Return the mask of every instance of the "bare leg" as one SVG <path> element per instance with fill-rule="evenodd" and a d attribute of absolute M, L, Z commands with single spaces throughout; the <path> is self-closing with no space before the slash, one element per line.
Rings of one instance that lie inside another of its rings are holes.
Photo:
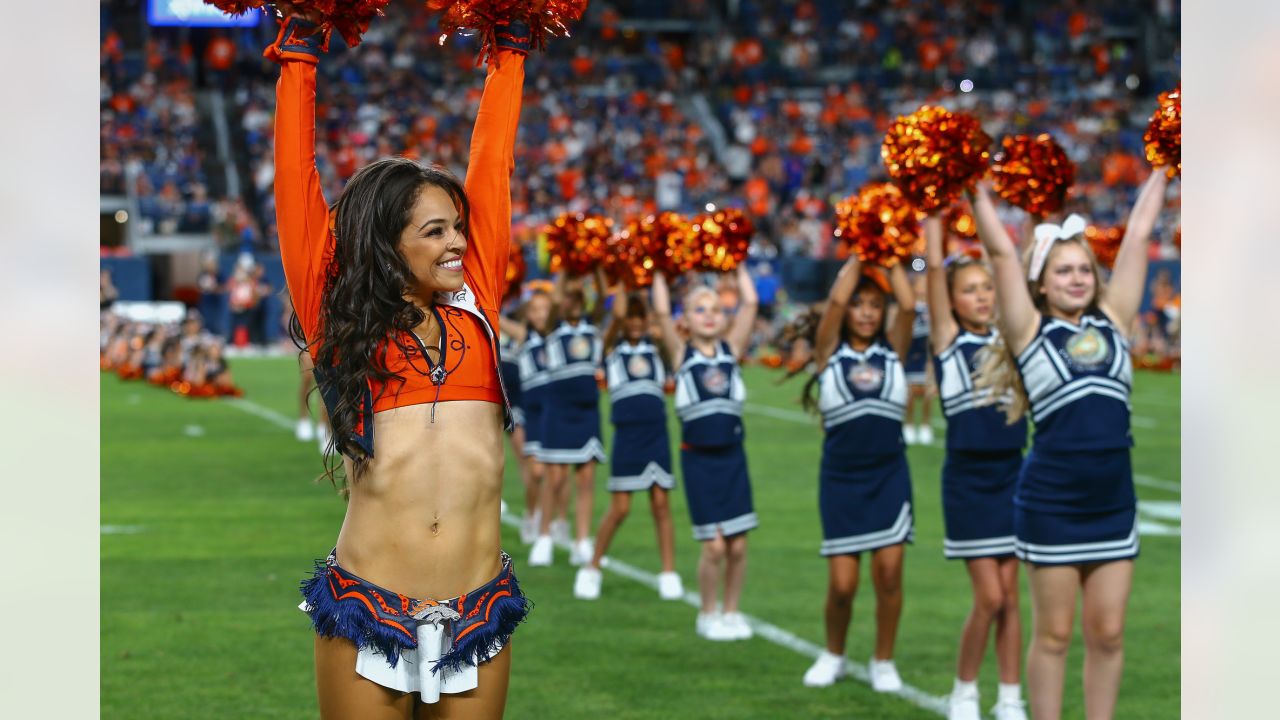
<path fill-rule="evenodd" d="M 726 542 L 718 532 L 715 538 L 702 542 L 702 548 L 698 566 L 698 582 L 701 599 L 701 612 L 706 613 L 715 613 L 720 580 L 726 553 Z"/>
<path fill-rule="evenodd" d="M 1083 600 L 1082 627 L 1085 649 L 1084 672 L 1084 685 L 1086 716 L 1090 720 L 1109 720 L 1113 717 L 1123 670 L 1123 635 L 1127 604 L 1132 582 L 1133 564 L 1131 560 L 1109 562 L 1086 567 L 1083 573 Z"/>
<path fill-rule="evenodd" d="M 1019 582 L 1019 562 L 1014 556 L 1000 559 L 998 569 L 1003 596 L 1003 604 L 1000 612 L 996 619 L 996 635 L 995 644 L 1000 683 L 1012 685 L 1020 683 L 1022 641 L 1022 633 Z"/>
<path fill-rule="evenodd" d="M 598 529 L 594 549 L 594 554 L 589 563 L 590 567 L 599 569 L 603 557 L 607 551 L 617 530 L 625 520 L 629 513 L 631 504 L 631 494 L 626 492 L 613 492 L 611 496 L 610 505 Z"/>
<path fill-rule="evenodd" d="M 1004 596 L 1001 584 L 999 559 L 993 558 L 975 558 L 965 562 L 971 582 L 973 604 L 963 626 L 957 662 L 956 678 L 968 682 L 976 680 L 986 650 L 992 624 L 1003 610 Z"/>
<path fill-rule="evenodd" d="M 726 546 L 726 558 L 724 604 L 724 612 L 729 613 L 738 612 L 740 598 L 744 584 L 747 565 L 747 555 L 748 537 L 747 533 L 743 532 L 730 537 L 725 540 Z"/>
<path fill-rule="evenodd" d="M 346 720 L 352 718 L 375 720 L 408 720 L 413 717 L 416 695 L 392 690 L 377 684 L 357 674 L 355 668 L 358 650 L 355 645 L 345 638 L 327 638 L 315 636 L 315 653 L 316 679 L 321 720 Z"/>
<path fill-rule="evenodd" d="M 1031 711 L 1034 720 L 1059 720 L 1061 713 L 1065 666 L 1070 643 L 1078 590 L 1080 586 L 1080 568 L 1076 566 L 1040 566 L 1028 564 L 1028 573 L 1032 596 L 1033 612 L 1033 631 L 1027 658 L 1027 681 Z"/>
<path fill-rule="evenodd" d="M 438 703 L 429 705 L 419 703 L 415 720 L 500 720 L 503 716 L 507 698 L 511 659 L 510 641 L 496 657 L 478 667 L 477 688 L 466 692 L 455 694 L 442 694 Z"/>
<path fill-rule="evenodd" d="M 582 540 L 590 537 L 594 506 L 594 493 L 596 460 L 589 460 L 576 468 L 576 494 L 575 509 L 577 540 Z"/>
<path fill-rule="evenodd" d="M 561 468 L 561 473 L 560 480 L 555 492 L 554 499 L 555 503 L 554 512 L 554 519 L 566 521 L 569 502 L 571 493 L 568 480 L 570 468 L 568 465 L 553 465 L 547 464 L 548 474 L 554 468 Z"/>
<path fill-rule="evenodd" d="M 560 500 L 562 496 L 566 496 L 568 465 L 546 463 L 542 465 L 545 469 L 545 481 L 542 490 L 542 512 L 539 531 L 540 535 L 550 535 L 550 524 L 557 514 L 557 510 L 561 507 Z"/>
<path fill-rule="evenodd" d="M 871 576 L 877 600 L 876 609 L 876 636 L 874 658 L 881 660 L 892 659 L 903 602 L 902 584 L 904 549 L 902 543 L 873 551 L 871 561 Z"/>
<path fill-rule="evenodd" d="M 674 533 L 669 501 L 669 494 L 667 490 L 659 486 L 655 485 L 650 488 L 650 505 L 655 525 L 655 529 L 662 568 L 662 572 L 674 572 Z"/>
<path fill-rule="evenodd" d="M 847 634 L 851 619 L 853 602 L 859 584 L 860 556 L 855 554 L 833 556 L 829 558 L 829 585 L 825 608 L 826 647 L 829 652 L 838 655 L 844 655 L 846 644 Z"/>

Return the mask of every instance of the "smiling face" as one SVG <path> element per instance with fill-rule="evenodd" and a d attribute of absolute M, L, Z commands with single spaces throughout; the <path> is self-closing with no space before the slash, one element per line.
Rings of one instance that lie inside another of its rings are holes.
<path fill-rule="evenodd" d="M 550 297 L 544 293 L 537 293 L 530 298 L 526 305 L 524 313 L 526 319 L 532 327 L 540 332 L 545 332 L 550 312 L 551 302 Z"/>
<path fill-rule="evenodd" d="M 1094 301 L 1097 289 L 1097 280 L 1093 260 L 1082 244 L 1074 242 L 1058 242 L 1049 253 L 1040 278 L 1037 294 L 1043 298 L 1046 306 L 1051 313 L 1068 317 L 1075 317 L 1084 312 Z"/>
<path fill-rule="evenodd" d="M 994 318 L 995 289 L 993 279 L 986 267 L 976 263 L 966 265 L 957 269 L 951 278 L 950 298 L 953 310 L 960 323 L 968 330 L 984 332 Z"/>
<path fill-rule="evenodd" d="M 869 345 L 882 332 L 885 313 L 886 298 L 884 292 L 874 284 L 866 283 L 856 291 L 851 298 L 846 314 L 846 326 L 853 341 Z"/>
<path fill-rule="evenodd" d="M 425 300 L 438 291 L 450 292 L 462 289 L 463 273 L 462 259 L 468 247 L 464 224 L 450 195 L 443 189 L 434 185 L 424 185 L 409 215 L 409 222 L 401 232 L 397 248 L 412 273 L 412 293 Z"/>
<path fill-rule="evenodd" d="M 720 302 L 718 295 L 713 291 L 707 289 L 703 291 L 696 291 L 688 296 L 685 306 L 685 314 L 691 336 L 703 340 L 714 340 L 719 338 L 725 329 L 727 322 L 723 307 Z"/>

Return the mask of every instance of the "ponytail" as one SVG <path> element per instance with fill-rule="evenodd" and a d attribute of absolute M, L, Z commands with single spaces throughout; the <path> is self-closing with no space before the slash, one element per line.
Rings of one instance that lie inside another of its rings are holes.
<path fill-rule="evenodd" d="M 992 343 L 979 351 L 980 360 L 975 378 L 975 389 L 979 398 L 978 404 L 983 405 L 995 404 L 1001 407 L 1006 416 L 1007 424 L 1013 424 L 1025 415 L 1028 405 L 1028 398 L 1012 352 L 1007 343 L 1003 334 L 998 334 Z"/>

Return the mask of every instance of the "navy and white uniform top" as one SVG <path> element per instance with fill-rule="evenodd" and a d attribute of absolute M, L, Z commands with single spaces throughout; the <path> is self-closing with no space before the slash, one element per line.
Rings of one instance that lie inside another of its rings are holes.
<path fill-rule="evenodd" d="M 647 422 L 666 423 L 666 410 L 664 396 L 665 371 L 658 348 L 646 338 L 634 344 L 624 340 L 618 343 L 605 360 L 605 370 L 611 405 L 611 419 L 614 424 Z"/>
<path fill-rule="evenodd" d="M 718 341 L 714 357 L 707 357 L 690 344 L 686 346 L 683 361 L 675 374 L 676 384 L 675 411 L 682 423 L 683 443 L 694 447 L 721 447 L 741 443 L 743 439 L 743 427 L 741 419 L 746 393 L 738 364 L 727 342 Z"/>
<path fill-rule="evenodd" d="M 842 342 L 818 377 L 819 397 L 818 406 L 826 433 L 826 447 L 850 455 L 883 454 L 902 451 L 902 427 L 908 395 L 904 369 L 898 356 L 883 338 L 879 338 L 863 351 L 854 350 L 847 342 Z"/>
<path fill-rule="evenodd" d="M 1126 448 L 1132 446 L 1129 399 L 1132 385 L 1132 365 L 1127 341 L 1110 320 L 1098 312 L 1089 312 L 1082 317 L 1079 325 L 1048 316 L 1042 316 L 1039 331 L 1031 343 L 1018 355 L 1017 362 L 1029 402 L 1031 418 L 1035 424 L 1034 444 L 1037 449 L 1059 451 Z"/>
<path fill-rule="evenodd" d="M 546 337 L 546 367 L 549 381 L 557 400 L 575 404 L 592 404 L 598 401 L 599 391 L 594 374 L 602 361 L 602 341 L 597 328 L 583 318 L 576 326 L 564 321 Z"/>
<path fill-rule="evenodd" d="M 917 302 L 915 306 L 915 313 L 912 328 L 912 344 L 921 343 L 927 343 L 930 335 L 930 320 L 928 304 L 925 302 Z"/>
<path fill-rule="evenodd" d="M 523 344 L 520 346 L 518 355 L 520 384 L 522 391 L 526 398 L 540 399 L 541 395 L 533 392 L 544 388 L 549 380 L 547 369 L 547 356 L 545 340 L 537 331 L 530 329 Z"/>
<path fill-rule="evenodd" d="M 520 353 L 520 345 L 509 335 L 505 333 L 500 333 L 500 370 L 503 382 L 512 405 L 519 405 L 521 391 L 519 363 Z"/>
<path fill-rule="evenodd" d="M 948 450 L 979 451 L 1014 450 L 1023 448 L 1026 440 L 1027 426 L 1025 416 L 1012 424 L 1007 423 L 1006 415 L 998 404 L 989 402 L 990 390 L 975 389 L 974 377 L 982 362 L 987 349 L 999 336 L 993 327 L 988 334 L 979 334 L 964 330 L 940 353 L 934 358 L 935 370 L 943 413 L 948 420 L 947 437 Z"/>

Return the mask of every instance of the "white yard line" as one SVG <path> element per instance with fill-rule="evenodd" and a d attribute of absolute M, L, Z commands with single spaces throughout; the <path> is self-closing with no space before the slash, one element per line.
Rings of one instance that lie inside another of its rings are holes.
<path fill-rule="evenodd" d="M 263 419 L 283 429 L 292 431 L 296 425 L 296 419 L 291 419 L 271 409 L 242 398 L 229 398 L 222 401 L 245 412 Z"/>
<path fill-rule="evenodd" d="M 759 618 L 743 613 L 755 636 L 809 658 L 816 659 L 824 648 L 801 638 L 790 632 Z M 935 696 L 904 682 L 902 690 L 892 693 L 917 706 L 943 717 L 947 715 L 948 704 L 946 696 Z M 602 564 L 603 569 L 630 579 L 656 591 L 658 587 L 657 576 L 620 560 L 607 556 Z M 853 662 L 845 659 L 845 668 L 848 675 L 869 686 L 869 677 L 865 664 Z M 689 591 L 681 598 L 685 603 L 696 608 L 701 608 L 700 598 L 695 592 Z M 504 514 L 502 518 L 503 523 L 518 529 L 521 524 L 520 518 L 510 514 Z M 567 553 L 571 548 L 568 543 L 556 542 L 556 546 Z M 798 671 L 793 681 L 799 685 L 801 675 Z"/>
<path fill-rule="evenodd" d="M 1180 483 L 1168 481 L 1143 474 L 1134 474 L 1134 480 L 1135 484 L 1176 493 L 1180 493 L 1181 488 Z"/>
<path fill-rule="evenodd" d="M 136 534 L 141 533 L 145 530 L 144 526 L 136 525 L 100 525 L 100 532 L 102 535 L 123 534 Z"/>

